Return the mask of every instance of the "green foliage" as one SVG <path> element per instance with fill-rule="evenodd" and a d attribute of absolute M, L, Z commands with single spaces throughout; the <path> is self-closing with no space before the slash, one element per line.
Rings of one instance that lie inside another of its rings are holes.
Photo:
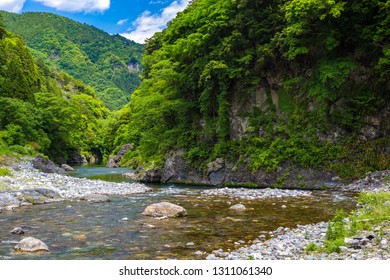
<path fill-rule="evenodd" d="M 319 248 L 316 244 L 315 242 L 313 242 L 309 243 L 306 247 L 306 251 L 310 252 L 317 251 Z"/>
<path fill-rule="evenodd" d="M 97 90 L 97 94 L 109 109 L 116 110 L 124 106 L 129 100 L 131 94 L 140 83 L 139 68 L 143 46 L 117 35 L 112 36 L 94 27 L 79 23 L 57 15 L 46 13 L 30 13 L 16 14 L 1 12 L 6 26 L 9 30 L 21 36 L 28 46 L 34 50 L 34 55 L 38 53 L 50 64 L 81 80 L 86 84 L 92 86 Z M 29 88 L 22 85 L 21 88 Z"/>
<path fill-rule="evenodd" d="M 117 133 L 107 140 L 112 148 L 127 143 L 135 143 L 136 151 L 127 157 L 128 162 L 161 161 L 170 150 L 184 149 L 186 158 L 195 167 L 202 170 L 206 164 L 219 156 L 247 166 L 253 171 L 260 170 L 275 171 L 286 161 L 305 168 L 313 167 L 338 172 L 350 178 L 369 169 L 388 166 L 387 159 L 376 147 L 365 152 L 361 149 L 354 149 L 355 142 L 346 139 L 355 139 L 359 129 L 365 125 L 366 116 L 382 110 L 388 101 L 388 33 L 388 1 L 296 0 L 198 0 L 193 2 L 171 22 L 166 30 L 156 33 L 147 43 L 143 60 L 143 81 L 132 97 L 129 104 L 121 111 L 113 125 Z M 346 131 L 341 140 L 323 136 L 336 127 L 340 127 Z M 233 133 L 239 117 L 245 131 L 238 140 Z M 104 59 L 120 65 L 115 56 L 109 56 Z M 351 150 L 359 153 L 352 157 Z M 266 95 L 267 100 L 259 100 Z"/>
<path fill-rule="evenodd" d="M 76 79 L 65 73 L 57 70 L 46 64 L 41 56 L 35 64 L 33 58 L 21 39 L 6 31 L 6 35 L 0 42 L 0 50 L 5 55 L 0 57 L 0 88 L 0 154 L 5 155 L 19 154 L 24 155 L 32 155 L 39 151 L 47 154 L 59 161 L 66 161 L 69 155 L 74 151 L 89 152 L 95 149 L 104 151 L 104 142 L 100 136 L 102 127 L 101 122 L 108 115 L 108 110 L 96 96 L 95 91 L 80 80 Z"/>
<path fill-rule="evenodd" d="M 349 215 L 342 211 L 337 211 L 333 219 L 329 222 L 326 234 L 325 249 L 327 253 L 340 252 L 340 246 L 344 246 L 344 238 L 354 236 L 358 230 L 372 230 L 373 227 L 383 223 L 389 221 L 390 217 L 390 207 L 389 203 L 390 199 L 390 193 L 386 192 L 379 192 L 377 193 L 363 193 L 359 194 L 358 203 L 364 206 L 363 208 L 353 212 Z"/>
<path fill-rule="evenodd" d="M 0 177 L 8 176 L 12 176 L 12 175 L 11 171 L 7 168 L 0 168 Z"/>

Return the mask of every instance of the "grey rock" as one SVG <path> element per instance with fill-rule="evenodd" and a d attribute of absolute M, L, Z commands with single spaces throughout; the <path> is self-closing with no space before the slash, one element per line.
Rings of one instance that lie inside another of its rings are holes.
<path fill-rule="evenodd" d="M 74 171 L 74 168 L 73 168 L 67 164 L 62 164 L 61 167 L 63 169 L 66 171 Z"/>
<path fill-rule="evenodd" d="M 39 154 L 32 160 L 33 166 L 34 168 L 40 170 L 45 173 L 52 173 L 65 174 L 65 170 L 59 167 L 53 163 L 53 162 L 42 155 L 40 154 Z"/>
<path fill-rule="evenodd" d="M 47 251 L 49 251 L 49 249 L 47 245 L 45 243 L 38 239 L 32 237 L 28 237 L 23 239 L 14 247 L 16 250 L 27 252 Z"/>
<path fill-rule="evenodd" d="M 61 196 L 57 191 L 49 189 L 43 188 L 35 188 L 34 191 L 46 197 L 55 199 L 56 198 L 60 198 Z"/>
<path fill-rule="evenodd" d="M 87 194 L 80 199 L 83 200 L 93 203 L 98 203 L 109 202 L 110 200 L 110 198 L 108 196 L 100 194 Z"/>
<path fill-rule="evenodd" d="M 10 231 L 10 233 L 18 235 L 20 235 L 24 234 L 24 232 L 22 228 L 21 227 L 18 227 L 14 228 L 14 229 Z"/>
<path fill-rule="evenodd" d="M 18 205 L 20 204 L 20 202 L 17 198 L 17 197 L 8 193 L 4 192 L 0 192 L 0 206 Z"/>
<path fill-rule="evenodd" d="M 157 217 L 165 217 L 163 216 L 172 217 L 182 217 L 187 215 L 187 211 L 183 207 L 167 202 L 161 202 L 159 203 L 152 204 L 148 206 L 147 206 L 142 214 L 143 215 Z"/>
<path fill-rule="evenodd" d="M 44 204 L 46 201 L 46 197 L 44 196 L 40 193 L 34 190 L 22 190 L 16 193 L 19 200 L 23 203 L 38 204 Z"/>
<path fill-rule="evenodd" d="M 225 165 L 225 163 L 223 158 L 217 158 L 216 160 L 211 162 L 207 164 L 207 173 L 209 174 L 213 172 L 216 172 L 222 169 Z"/>
<path fill-rule="evenodd" d="M 109 157 L 108 164 L 107 162 L 107 167 L 112 168 L 114 168 L 118 167 L 123 156 L 130 150 L 134 147 L 134 144 L 126 144 L 122 146 L 118 152 L 114 157 Z"/>

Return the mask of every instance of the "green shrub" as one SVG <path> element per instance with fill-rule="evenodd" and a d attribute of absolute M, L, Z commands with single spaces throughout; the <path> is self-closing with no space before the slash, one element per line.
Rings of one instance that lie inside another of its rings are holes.
<path fill-rule="evenodd" d="M 11 176 L 12 174 L 10 170 L 6 168 L 0 168 L 0 177 L 7 176 Z"/>

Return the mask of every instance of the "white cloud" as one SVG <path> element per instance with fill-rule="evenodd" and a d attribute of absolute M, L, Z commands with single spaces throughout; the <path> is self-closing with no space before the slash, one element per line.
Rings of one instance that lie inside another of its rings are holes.
<path fill-rule="evenodd" d="M 125 24 L 128 20 L 129 19 L 122 19 L 124 20 L 119 20 L 117 23 L 117 25 L 121 25 Z"/>
<path fill-rule="evenodd" d="M 48 7 L 54 8 L 61 11 L 76 12 L 93 12 L 97 11 L 99 12 L 103 12 L 108 9 L 109 9 L 110 5 L 110 0 L 34 0 L 35 2 L 39 2 Z"/>
<path fill-rule="evenodd" d="M 0 10 L 3 10 L 11 12 L 18 13 L 22 10 L 25 0 L 0 0 Z"/>
<path fill-rule="evenodd" d="M 166 24 L 176 16 L 178 12 L 183 11 L 188 5 L 188 0 L 178 0 L 173 2 L 168 6 L 162 10 L 160 14 L 153 14 L 149 11 L 143 12 L 133 23 L 133 28 L 129 30 L 130 32 L 120 34 L 129 39 L 139 43 L 144 43 L 146 39 L 152 37 L 153 34 L 162 30 L 166 27 Z"/>

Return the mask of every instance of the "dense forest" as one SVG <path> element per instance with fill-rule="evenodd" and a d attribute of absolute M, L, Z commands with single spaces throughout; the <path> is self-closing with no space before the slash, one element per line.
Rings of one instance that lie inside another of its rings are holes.
<path fill-rule="evenodd" d="M 275 172 L 285 165 L 325 170 L 346 178 L 358 177 L 370 170 L 388 169 L 389 157 L 390 28 L 390 0 L 312 0 L 194 0 L 187 9 L 179 14 L 164 31 L 156 33 L 146 44 L 143 60 L 143 81 L 133 94 L 131 101 L 122 111 L 112 130 L 111 148 L 134 142 L 135 148 L 124 157 L 122 164 L 158 172 L 166 167 L 167 161 L 177 151 L 187 165 L 204 173 L 215 160 L 235 171 L 242 166 L 251 172 L 262 171 Z M 284 173 L 278 173 L 279 178 L 289 173 L 287 168 Z"/>
<path fill-rule="evenodd" d="M 98 96 L 110 110 L 116 110 L 122 108 L 130 99 L 131 94 L 140 83 L 140 64 L 143 46 L 118 35 L 110 35 L 92 26 L 82 24 L 61 16 L 49 13 L 43 13 L 31 12 L 20 14 L 1 12 L 5 26 L 10 31 L 21 36 L 35 57 L 39 57 L 47 64 L 64 71 L 88 85 L 94 87 Z"/>
<path fill-rule="evenodd" d="M 119 36 L 110 36 L 97 29 L 53 14 L 37 13 L 14 14 L 2 12 L 5 26 L 17 35 L 11 33 L 2 25 L 0 31 L 0 91 L 1 95 L 0 130 L 0 145 L 10 147 L 27 145 L 50 156 L 58 162 L 65 161 L 76 151 L 86 154 L 116 154 L 125 143 L 131 148 L 122 159 L 120 165 L 137 168 L 141 179 L 153 181 L 173 181 L 172 169 L 184 170 L 177 180 L 185 183 L 198 182 L 225 185 L 240 183 L 259 187 L 267 178 L 267 184 L 282 186 L 290 176 L 303 179 L 293 183 L 303 187 L 305 176 L 337 175 L 343 178 L 361 177 L 366 171 L 389 169 L 390 28 L 390 1 L 382 0 L 312 0 L 195 0 L 169 24 L 168 28 L 150 38 L 144 48 Z M 122 109 L 108 117 L 108 111 L 98 98 L 110 109 Z M 311 170 L 310 174 L 293 172 L 299 170 Z M 141 68 L 143 81 L 137 86 Z M 211 172 L 219 177 L 211 183 Z M 138 64 L 143 49 L 142 66 Z M 214 172 L 224 170 L 224 174 Z"/>
<path fill-rule="evenodd" d="M 110 112 L 97 97 L 94 89 L 81 81 L 39 59 L 34 59 L 30 51 L 21 38 L 5 29 L 0 19 L 0 151 L 1 155 L 14 153 L 31 154 L 38 152 L 44 153 L 59 162 L 66 162 L 72 155 L 81 153 L 92 156 L 94 152 L 103 147 L 102 135 L 105 119 Z M 95 152 L 95 156 L 99 157 L 102 152 Z"/>

